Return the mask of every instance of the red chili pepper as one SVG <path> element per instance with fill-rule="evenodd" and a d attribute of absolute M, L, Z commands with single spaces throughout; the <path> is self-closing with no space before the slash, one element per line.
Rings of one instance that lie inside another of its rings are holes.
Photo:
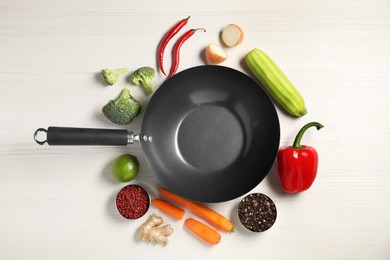
<path fill-rule="evenodd" d="M 316 177 L 318 165 L 318 155 L 315 149 L 312 147 L 304 145 L 300 145 L 300 142 L 305 131 L 314 125 L 318 130 L 322 128 L 322 124 L 315 122 L 311 122 L 302 127 L 302 128 L 297 135 L 292 146 L 281 148 L 278 153 L 277 158 L 278 171 L 281 184 L 284 190 L 289 193 L 295 193 L 304 191 L 310 188 Z"/>
<path fill-rule="evenodd" d="M 163 67 L 163 63 L 164 53 L 165 48 L 170 40 L 171 39 L 185 26 L 190 18 L 190 16 L 186 17 L 188 18 L 183 19 L 176 24 L 164 37 L 161 41 L 158 51 L 158 61 L 159 67 L 161 71 L 165 76 L 166 74 Z"/>
<path fill-rule="evenodd" d="M 188 31 L 178 39 L 174 46 L 173 51 L 173 62 L 171 70 L 169 76 L 168 74 L 168 78 L 172 77 L 176 72 L 178 68 L 180 59 L 180 51 L 181 47 L 185 41 L 189 39 L 195 32 L 199 30 L 204 30 L 202 31 L 206 32 L 206 30 L 202 28 L 199 28 L 195 29 L 191 29 Z"/>

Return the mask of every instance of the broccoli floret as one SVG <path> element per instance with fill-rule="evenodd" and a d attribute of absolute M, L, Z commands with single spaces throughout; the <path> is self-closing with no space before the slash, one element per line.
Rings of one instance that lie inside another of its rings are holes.
<path fill-rule="evenodd" d="M 146 94 L 148 95 L 152 93 L 152 80 L 155 75 L 155 71 L 153 68 L 149 67 L 142 67 L 130 74 L 130 79 L 134 84 L 138 86 L 142 86 Z"/>
<path fill-rule="evenodd" d="M 123 68 L 115 70 L 111 70 L 107 68 L 103 70 L 102 69 L 102 74 L 106 83 L 109 85 L 113 85 L 119 80 L 119 76 L 128 71 L 128 69 L 127 68 Z"/>
<path fill-rule="evenodd" d="M 126 88 L 124 88 L 118 98 L 114 100 L 110 100 L 102 109 L 103 114 L 112 122 L 121 125 L 125 125 L 131 123 L 133 119 L 139 115 L 141 111 L 140 103 L 131 96 L 130 91 Z"/>

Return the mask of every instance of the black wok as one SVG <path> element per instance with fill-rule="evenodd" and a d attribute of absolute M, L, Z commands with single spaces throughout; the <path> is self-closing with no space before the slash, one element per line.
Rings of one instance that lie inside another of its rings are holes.
<path fill-rule="evenodd" d="M 50 127 L 46 130 L 41 128 L 36 131 L 34 138 L 40 145 L 46 142 L 50 145 L 126 145 L 138 139 L 141 143 L 147 163 L 156 176 L 160 183 L 179 195 L 199 202 L 221 202 L 236 198 L 250 191 L 262 181 L 272 166 L 279 146 L 280 134 L 279 120 L 275 108 L 270 99 L 261 86 L 245 74 L 230 68 L 219 66 L 199 66 L 182 71 L 162 84 L 150 100 L 144 115 L 140 136 L 126 130 L 78 128 Z M 43 131 L 47 133 L 46 140 L 42 141 L 38 140 L 38 133 Z"/>

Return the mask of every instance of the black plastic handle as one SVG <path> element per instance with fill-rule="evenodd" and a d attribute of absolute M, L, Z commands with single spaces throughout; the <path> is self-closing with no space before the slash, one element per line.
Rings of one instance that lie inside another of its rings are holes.
<path fill-rule="evenodd" d="M 86 128 L 60 127 L 49 127 L 47 130 L 42 128 L 37 129 L 34 135 L 34 139 L 38 144 L 42 144 L 47 143 L 50 145 L 111 145 L 115 146 L 122 145 L 126 145 L 129 143 L 129 139 L 134 135 L 132 133 L 122 129 L 108 129 Z M 38 135 L 42 132 L 46 132 L 46 140 L 39 140 Z"/>

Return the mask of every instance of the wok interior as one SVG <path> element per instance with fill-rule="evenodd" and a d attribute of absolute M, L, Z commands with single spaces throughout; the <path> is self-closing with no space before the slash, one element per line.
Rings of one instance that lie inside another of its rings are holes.
<path fill-rule="evenodd" d="M 235 70 L 219 66 L 200 66 L 181 72 L 163 84 L 155 93 L 146 110 L 142 127 L 142 134 L 153 136 L 153 143 L 143 142 L 144 153 L 149 166 L 163 185 L 175 192 L 189 199 L 204 202 L 219 202 L 229 200 L 241 196 L 259 184 L 267 174 L 273 163 L 279 144 L 280 133 L 278 118 L 274 107 L 268 96 L 258 84 L 246 75 Z"/>

